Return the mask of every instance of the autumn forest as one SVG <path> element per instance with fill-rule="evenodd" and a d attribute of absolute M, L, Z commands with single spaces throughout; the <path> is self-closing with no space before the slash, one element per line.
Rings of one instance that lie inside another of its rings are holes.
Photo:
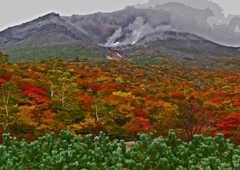
<path fill-rule="evenodd" d="M 13 64 L 8 62 L 9 55 L 0 53 L 0 134 L 9 133 L 19 139 L 25 138 L 28 142 L 33 141 L 47 133 L 55 132 L 55 138 L 63 130 L 68 130 L 76 133 L 73 135 L 85 137 L 89 133 L 97 136 L 101 130 L 112 139 L 123 139 L 127 141 L 138 140 L 138 133 L 148 134 L 152 131 L 154 137 L 167 136 L 169 129 L 174 129 L 177 137 L 184 141 L 192 141 L 195 134 L 214 137 L 218 133 L 223 133 L 225 138 L 230 139 L 232 143 L 239 145 L 240 141 L 240 73 L 228 72 L 222 69 L 213 69 L 189 67 L 181 65 L 177 66 L 169 60 L 162 60 L 153 64 L 142 65 L 138 63 L 123 61 L 110 61 L 73 60 L 69 62 L 63 61 L 59 56 L 45 61 Z M 0 143 L 4 143 L 1 136 Z"/>

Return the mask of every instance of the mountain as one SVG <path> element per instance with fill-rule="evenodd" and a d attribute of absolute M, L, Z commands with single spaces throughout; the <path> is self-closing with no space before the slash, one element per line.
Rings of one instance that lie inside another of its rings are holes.
<path fill-rule="evenodd" d="M 221 45 L 217 42 L 220 42 L 223 29 L 214 30 L 210 28 L 204 20 L 213 13 L 208 9 L 199 11 L 193 15 L 195 17 L 184 17 L 184 15 L 194 13 L 193 9 L 186 11 L 189 7 L 185 7 L 179 4 L 178 8 L 185 10 L 185 13 L 178 14 L 170 11 L 174 9 L 170 4 L 163 6 L 158 6 L 154 8 L 141 9 L 141 8 L 128 7 L 122 10 L 109 13 L 98 13 L 87 15 L 83 15 L 61 16 L 55 13 L 51 13 L 24 24 L 9 28 L 0 33 L 0 50 L 11 55 L 10 61 L 15 62 L 46 59 L 59 55 L 66 59 L 78 57 L 81 58 L 89 58 L 97 60 L 103 60 L 107 58 L 122 59 L 126 59 L 133 55 L 151 54 L 156 53 L 169 55 L 176 58 L 198 61 L 202 61 L 204 57 L 210 58 L 225 57 L 239 57 L 240 48 L 236 47 L 229 47 Z M 236 18 L 231 22 L 232 28 L 240 21 Z M 235 37 L 232 42 L 240 44 Z M 231 37 L 228 31 L 224 37 L 228 36 Z M 215 42 L 209 41 L 214 37 Z M 226 42 L 230 41 L 225 37 Z M 200 15 L 205 12 L 204 16 Z M 209 35 L 213 35 L 209 39 Z"/>
<path fill-rule="evenodd" d="M 33 60 L 38 57 L 38 60 L 45 59 L 59 55 L 63 56 L 66 60 L 75 56 L 72 55 L 79 55 L 83 54 L 87 56 L 91 55 L 93 53 L 92 55 L 96 55 L 95 50 L 100 54 L 97 55 L 102 55 L 106 53 L 106 50 L 101 47 L 97 46 L 92 38 L 61 18 L 59 14 L 51 13 L 44 16 L 38 18 L 34 20 L 23 24 L 18 26 L 12 27 L 0 32 L 0 50 L 1 50 L 10 54 L 12 58 L 11 61 L 23 61 L 18 59 L 24 59 L 24 61 Z"/>

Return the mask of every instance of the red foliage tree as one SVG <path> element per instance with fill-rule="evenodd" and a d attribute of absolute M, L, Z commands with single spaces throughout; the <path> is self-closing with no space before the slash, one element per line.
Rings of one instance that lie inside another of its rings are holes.
<path fill-rule="evenodd" d="M 37 106 L 37 107 L 46 108 L 49 104 L 51 102 L 49 98 L 47 97 L 48 93 L 44 91 L 42 90 L 44 89 L 34 88 L 36 87 L 32 87 L 22 93 L 30 98 L 29 99 L 24 101 L 24 103 Z"/>
<path fill-rule="evenodd" d="M 147 114 L 143 109 L 135 107 L 134 112 L 135 110 L 135 114 L 139 117 L 146 118 L 149 116 Z"/>
<path fill-rule="evenodd" d="M 148 121 L 148 119 L 145 119 L 141 117 L 135 117 L 131 119 L 130 123 L 127 123 L 126 125 L 127 129 L 134 133 L 137 138 L 137 133 L 149 133 L 152 129 L 153 131 L 153 127 Z"/>
<path fill-rule="evenodd" d="M 100 91 L 102 88 L 102 86 L 94 83 L 90 83 L 92 84 L 89 84 L 89 88 L 91 88 L 96 91 Z"/>
<path fill-rule="evenodd" d="M 91 106 L 95 105 L 94 98 L 92 96 L 79 94 L 78 95 L 79 102 L 81 109 L 91 111 Z"/>
<path fill-rule="evenodd" d="M 240 112 L 239 112 L 232 114 L 225 117 L 221 120 L 216 122 L 216 126 L 217 126 L 215 130 L 216 130 L 215 134 L 218 133 L 222 133 L 228 138 L 232 139 L 234 143 L 239 144 L 240 144 Z"/>

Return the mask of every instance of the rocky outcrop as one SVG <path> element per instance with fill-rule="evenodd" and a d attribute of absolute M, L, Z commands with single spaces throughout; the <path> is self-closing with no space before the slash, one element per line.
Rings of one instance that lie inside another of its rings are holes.
<path fill-rule="evenodd" d="M 137 143 L 135 141 L 131 141 L 129 142 L 125 142 L 126 144 L 126 152 L 130 151 L 130 149 Z M 121 149 L 120 145 L 122 144 L 118 143 L 118 148 Z"/>
<path fill-rule="evenodd" d="M 105 55 L 108 60 L 117 60 L 120 61 L 118 60 L 123 60 L 124 57 L 120 54 L 112 50 L 108 49 L 108 53 L 109 54 Z"/>
<path fill-rule="evenodd" d="M 130 151 L 130 150 L 136 143 L 136 141 L 128 141 L 130 142 L 125 142 L 126 146 L 126 152 Z M 120 145 L 122 144 L 118 143 L 118 148 L 121 149 Z M 156 138 L 152 141 L 154 142 L 157 138 Z"/>

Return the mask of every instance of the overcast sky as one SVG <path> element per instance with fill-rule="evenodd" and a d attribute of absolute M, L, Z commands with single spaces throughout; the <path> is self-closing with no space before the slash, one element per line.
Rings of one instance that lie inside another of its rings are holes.
<path fill-rule="evenodd" d="M 24 23 L 51 12 L 56 12 L 63 16 L 69 16 L 73 14 L 89 14 L 99 12 L 110 12 L 123 9 L 125 6 L 138 4 L 138 3 L 142 4 L 148 2 L 148 0 L 40 0 L 42 1 L 34 0 L 4 0 L 1 2 L 0 17 L 0 31 L 10 27 Z M 240 4 L 240 0 L 211 0 L 217 4 L 224 9 L 224 15 L 232 14 L 236 14 L 240 15 L 240 11 L 239 8 Z"/>

